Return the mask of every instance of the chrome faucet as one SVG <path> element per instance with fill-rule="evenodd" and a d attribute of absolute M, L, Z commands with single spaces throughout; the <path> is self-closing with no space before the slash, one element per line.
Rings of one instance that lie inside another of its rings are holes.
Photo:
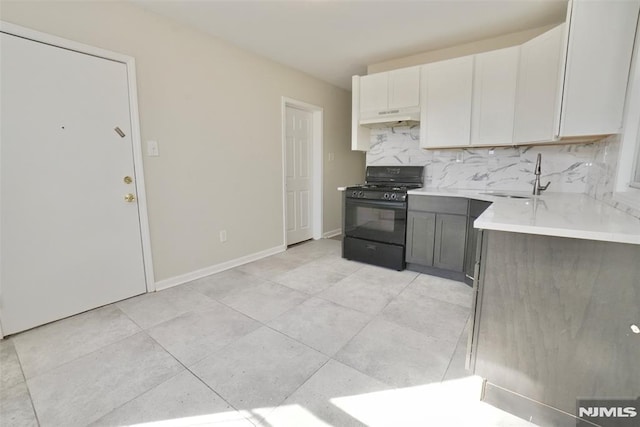
<path fill-rule="evenodd" d="M 550 182 L 543 186 L 540 184 L 541 168 L 541 153 L 538 153 L 537 158 L 535 169 L 535 180 L 533 186 L 533 195 L 539 195 L 549 187 Z"/>

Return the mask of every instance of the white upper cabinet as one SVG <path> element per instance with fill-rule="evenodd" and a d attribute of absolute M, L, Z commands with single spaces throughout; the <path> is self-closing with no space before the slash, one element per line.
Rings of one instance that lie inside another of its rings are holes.
<path fill-rule="evenodd" d="M 559 114 L 559 90 L 563 76 L 561 72 L 562 53 L 566 36 L 566 25 L 562 24 L 527 42 L 520 47 L 520 58 L 516 98 L 514 132 L 513 140 L 515 144 L 524 143 L 547 142 L 551 141 L 555 138 Z"/>
<path fill-rule="evenodd" d="M 513 143 L 513 131 L 518 68 L 519 46 L 507 48 L 474 55 L 475 62 L 472 105 L 473 107 L 471 141 L 471 145 L 508 145 Z"/>
<path fill-rule="evenodd" d="M 564 85 L 562 93 L 562 110 L 558 135 L 562 137 L 570 137 L 616 133 L 621 131 L 625 96 L 640 4 L 639 0 L 623 1 L 597 1 L 575 0 L 569 2 L 568 20 L 569 24 L 568 41 Z"/>
<path fill-rule="evenodd" d="M 376 113 L 380 111 L 388 109 L 388 72 L 383 73 L 378 73 L 360 77 L 360 112 L 364 114 L 372 112 Z"/>
<path fill-rule="evenodd" d="M 360 77 L 360 93 L 359 98 L 361 119 L 402 112 L 402 110 L 418 110 L 420 102 L 420 67 L 409 67 Z"/>
<path fill-rule="evenodd" d="M 419 119 L 420 103 L 420 67 L 411 67 L 363 76 L 352 76 L 352 150 L 363 151 L 369 150 L 371 132 L 368 126 L 384 123 L 409 120 L 413 121 Z"/>
<path fill-rule="evenodd" d="M 424 65 L 422 71 L 422 97 L 420 139 L 420 146 L 424 148 L 466 146 L 470 144 L 472 94 L 473 76 L 473 56 L 458 58 Z"/>
<path fill-rule="evenodd" d="M 410 67 L 391 71 L 388 74 L 388 108 L 393 109 L 398 109 L 415 107 L 419 108 L 420 102 L 420 67 Z"/>
<path fill-rule="evenodd" d="M 360 94 L 361 82 L 362 78 L 359 76 L 352 76 L 352 135 L 351 148 L 355 151 L 367 151 L 370 147 L 370 129 L 360 126 L 360 102 L 361 98 Z"/>
<path fill-rule="evenodd" d="M 392 71 L 354 78 L 353 97 L 353 149 L 365 150 L 369 148 L 369 132 L 363 125 L 420 118 L 420 147 L 437 148 L 480 146 L 498 146 L 595 140 L 602 136 L 621 132 L 626 93 L 634 42 L 640 10 L 640 0 L 569 0 L 566 22 L 519 46 Z"/>

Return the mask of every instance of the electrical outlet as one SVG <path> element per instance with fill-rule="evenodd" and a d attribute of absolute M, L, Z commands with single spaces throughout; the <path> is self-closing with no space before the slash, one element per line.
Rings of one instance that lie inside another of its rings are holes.
<path fill-rule="evenodd" d="M 227 240 L 227 234 L 226 230 L 221 230 L 219 234 L 220 242 L 226 242 Z"/>
<path fill-rule="evenodd" d="M 329 152 L 328 155 L 328 161 L 330 162 L 334 161 L 335 157 L 334 153 L 333 152 Z"/>

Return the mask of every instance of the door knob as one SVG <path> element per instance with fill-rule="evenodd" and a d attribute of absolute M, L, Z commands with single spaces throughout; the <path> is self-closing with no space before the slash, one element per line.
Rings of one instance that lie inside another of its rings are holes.
<path fill-rule="evenodd" d="M 135 196 L 131 193 L 129 193 L 125 195 L 124 198 L 125 201 L 130 203 L 131 202 L 135 201 Z"/>

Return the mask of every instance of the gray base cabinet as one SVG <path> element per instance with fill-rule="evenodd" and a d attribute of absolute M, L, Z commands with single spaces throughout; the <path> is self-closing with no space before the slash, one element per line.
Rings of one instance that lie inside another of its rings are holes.
<path fill-rule="evenodd" d="M 408 205 L 406 259 L 407 263 L 422 266 L 457 272 L 464 272 L 468 201 L 467 199 L 435 196 L 410 196 Z"/>
<path fill-rule="evenodd" d="M 436 214 L 436 218 L 435 241 L 433 266 L 439 268 L 454 271 L 462 272 L 464 268 L 467 217 L 462 215 L 444 214 Z"/>
<path fill-rule="evenodd" d="M 413 263 L 430 266 L 433 266 L 433 259 L 435 239 L 435 233 L 436 215 L 435 213 L 415 211 L 408 211 L 407 218 L 406 260 L 407 263 Z"/>
<path fill-rule="evenodd" d="M 625 244 L 484 230 L 482 234 L 483 248 L 480 260 L 480 268 L 471 353 L 471 362 L 475 374 L 482 376 L 503 395 L 507 392 L 512 396 L 527 398 L 526 413 L 515 414 L 542 423 L 540 415 L 550 407 L 571 414 L 576 414 L 576 398 L 637 398 L 640 394 L 640 334 L 633 333 L 631 325 L 640 325 L 640 245 Z M 542 403 L 537 410 L 529 404 L 533 401 Z"/>

